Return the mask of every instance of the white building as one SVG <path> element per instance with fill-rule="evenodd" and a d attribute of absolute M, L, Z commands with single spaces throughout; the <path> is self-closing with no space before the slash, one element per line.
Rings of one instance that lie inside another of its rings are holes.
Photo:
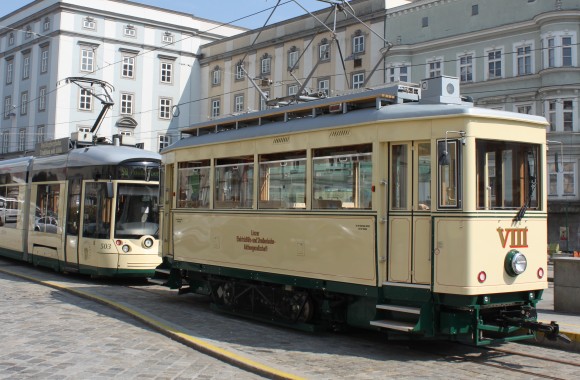
<path fill-rule="evenodd" d="M 77 85 L 64 81 L 69 77 L 93 78 L 108 82 L 116 89 L 111 94 L 115 104 L 106 116 L 97 134 L 108 139 L 117 134 L 131 135 L 147 149 L 155 151 L 169 143 L 172 132 L 195 121 L 199 106 L 196 100 L 200 98 L 198 54 L 200 45 L 245 31 L 241 28 L 220 26 L 215 22 L 172 11 L 122 0 L 37 0 L 0 19 L 0 98 L 3 102 L 0 120 L 0 158 L 19 156 L 31 151 L 39 141 L 68 137 L 73 132 L 91 128 L 102 107 L 99 101 Z"/>

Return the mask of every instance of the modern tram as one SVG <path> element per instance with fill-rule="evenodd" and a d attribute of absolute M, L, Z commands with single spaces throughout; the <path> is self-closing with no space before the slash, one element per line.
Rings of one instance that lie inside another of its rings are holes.
<path fill-rule="evenodd" d="M 401 84 L 207 121 L 181 130 L 189 135 L 162 151 L 162 254 L 169 276 L 165 284 L 184 293 L 192 292 L 210 297 L 214 309 L 304 329 L 336 329 L 351 326 L 380 330 L 391 336 L 402 334 L 425 338 L 443 338 L 481 345 L 532 338 L 539 330 L 551 338 L 559 337 L 559 325 L 538 323 L 535 307 L 547 285 L 547 261 L 546 120 L 542 117 L 474 107 L 470 99 L 460 96 L 457 78 L 441 77 L 422 81 L 420 85 Z"/>
<path fill-rule="evenodd" d="M 117 276 L 146 277 L 152 276 L 161 261 L 158 250 L 159 228 L 158 198 L 159 190 L 160 155 L 131 146 L 93 144 L 93 135 L 89 132 L 78 132 L 72 140 L 67 138 L 38 144 L 34 156 L 0 161 L 0 255 L 25 261 L 62 272 L 73 272 L 95 276 L 113 277 Z"/>

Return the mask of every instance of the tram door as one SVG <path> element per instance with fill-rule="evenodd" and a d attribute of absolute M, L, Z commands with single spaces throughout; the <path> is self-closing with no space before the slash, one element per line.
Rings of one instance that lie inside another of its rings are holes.
<path fill-rule="evenodd" d="M 389 169 L 390 174 L 389 185 L 389 212 L 387 256 L 388 257 L 387 278 L 389 282 L 396 282 L 420 284 L 429 284 L 431 279 L 431 220 L 430 216 L 431 204 L 431 145 L 429 141 L 415 141 L 403 143 L 395 143 L 390 146 L 389 158 L 390 162 Z"/>
<path fill-rule="evenodd" d="M 79 250 L 78 252 L 79 240 L 80 213 L 81 189 L 82 178 L 76 177 L 69 180 L 68 194 L 67 199 L 66 235 L 65 256 L 65 263 L 68 268 L 74 268 L 78 269 L 79 260 L 78 258 Z"/>

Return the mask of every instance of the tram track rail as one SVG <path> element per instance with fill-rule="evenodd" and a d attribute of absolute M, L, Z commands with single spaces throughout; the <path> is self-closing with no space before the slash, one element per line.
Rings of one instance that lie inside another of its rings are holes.
<path fill-rule="evenodd" d="M 437 344 L 437 352 L 432 348 L 426 348 L 425 344 L 420 347 L 413 345 L 408 346 L 414 351 L 427 355 L 434 355 L 448 362 L 468 362 L 482 366 L 494 368 L 512 373 L 516 373 L 537 378 L 560 380 L 564 380 L 568 379 L 573 375 L 565 376 L 560 376 L 556 370 L 556 374 L 553 367 L 548 368 L 547 366 L 541 367 L 537 364 L 545 363 L 558 364 L 564 366 L 571 367 L 568 372 L 565 368 L 561 368 L 563 375 L 566 371 L 571 374 L 578 372 L 574 368 L 580 367 L 580 362 L 576 362 L 521 352 L 513 349 L 494 347 L 476 347 L 465 344 L 450 342 Z M 517 363 L 517 357 L 522 357 L 527 359 L 531 359 L 535 362 L 527 363 Z M 455 352 L 460 346 L 459 353 Z M 472 351 L 465 352 L 466 349 L 470 349 Z"/>

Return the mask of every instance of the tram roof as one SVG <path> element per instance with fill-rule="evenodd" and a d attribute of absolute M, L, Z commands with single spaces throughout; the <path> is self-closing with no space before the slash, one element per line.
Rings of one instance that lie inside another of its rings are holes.
<path fill-rule="evenodd" d="M 344 113 L 337 114 L 329 113 L 317 114 L 316 111 L 294 114 L 295 110 L 304 111 L 305 104 L 293 105 L 278 109 L 274 113 L 270 110 L 235 116 L 193 125 L 181 131 L 187 133 L 194 133 L 216 126 L 213 132 L 200 135 L 187 137 L 164 149 L 162 153 L 186 147 L 240 140 L 331 128 L 337 128 L 392 120 L 430 118 L 457 116 L 471 116 L 520 120 L 536 124 L 547 125 L 544 117 L 476 107 L 470 102 L 428 104 L 421 102 L 417 99 L 406 102 L 354 110 Z M 366 94 L 357 94 L 359 98 L 353 97 L 344 97 L 328 98 L 324 102 L 318 101 L 308 102 L 308 110 L 314 110 L 322 105 L 328 106 L 331 104 L 348 103 L 353 99 L 359 99 L 364 95 L 368 105 L 369 100 L 376 99 L 380 101 L 386 99 L 384 89 L 370 91 Z M 282 120 L 270 122 L 265 124 L 253 123 L 247 123 L 248 119 L 256 120 L 267 117 L 273 114 L 284 115 Z"/>

